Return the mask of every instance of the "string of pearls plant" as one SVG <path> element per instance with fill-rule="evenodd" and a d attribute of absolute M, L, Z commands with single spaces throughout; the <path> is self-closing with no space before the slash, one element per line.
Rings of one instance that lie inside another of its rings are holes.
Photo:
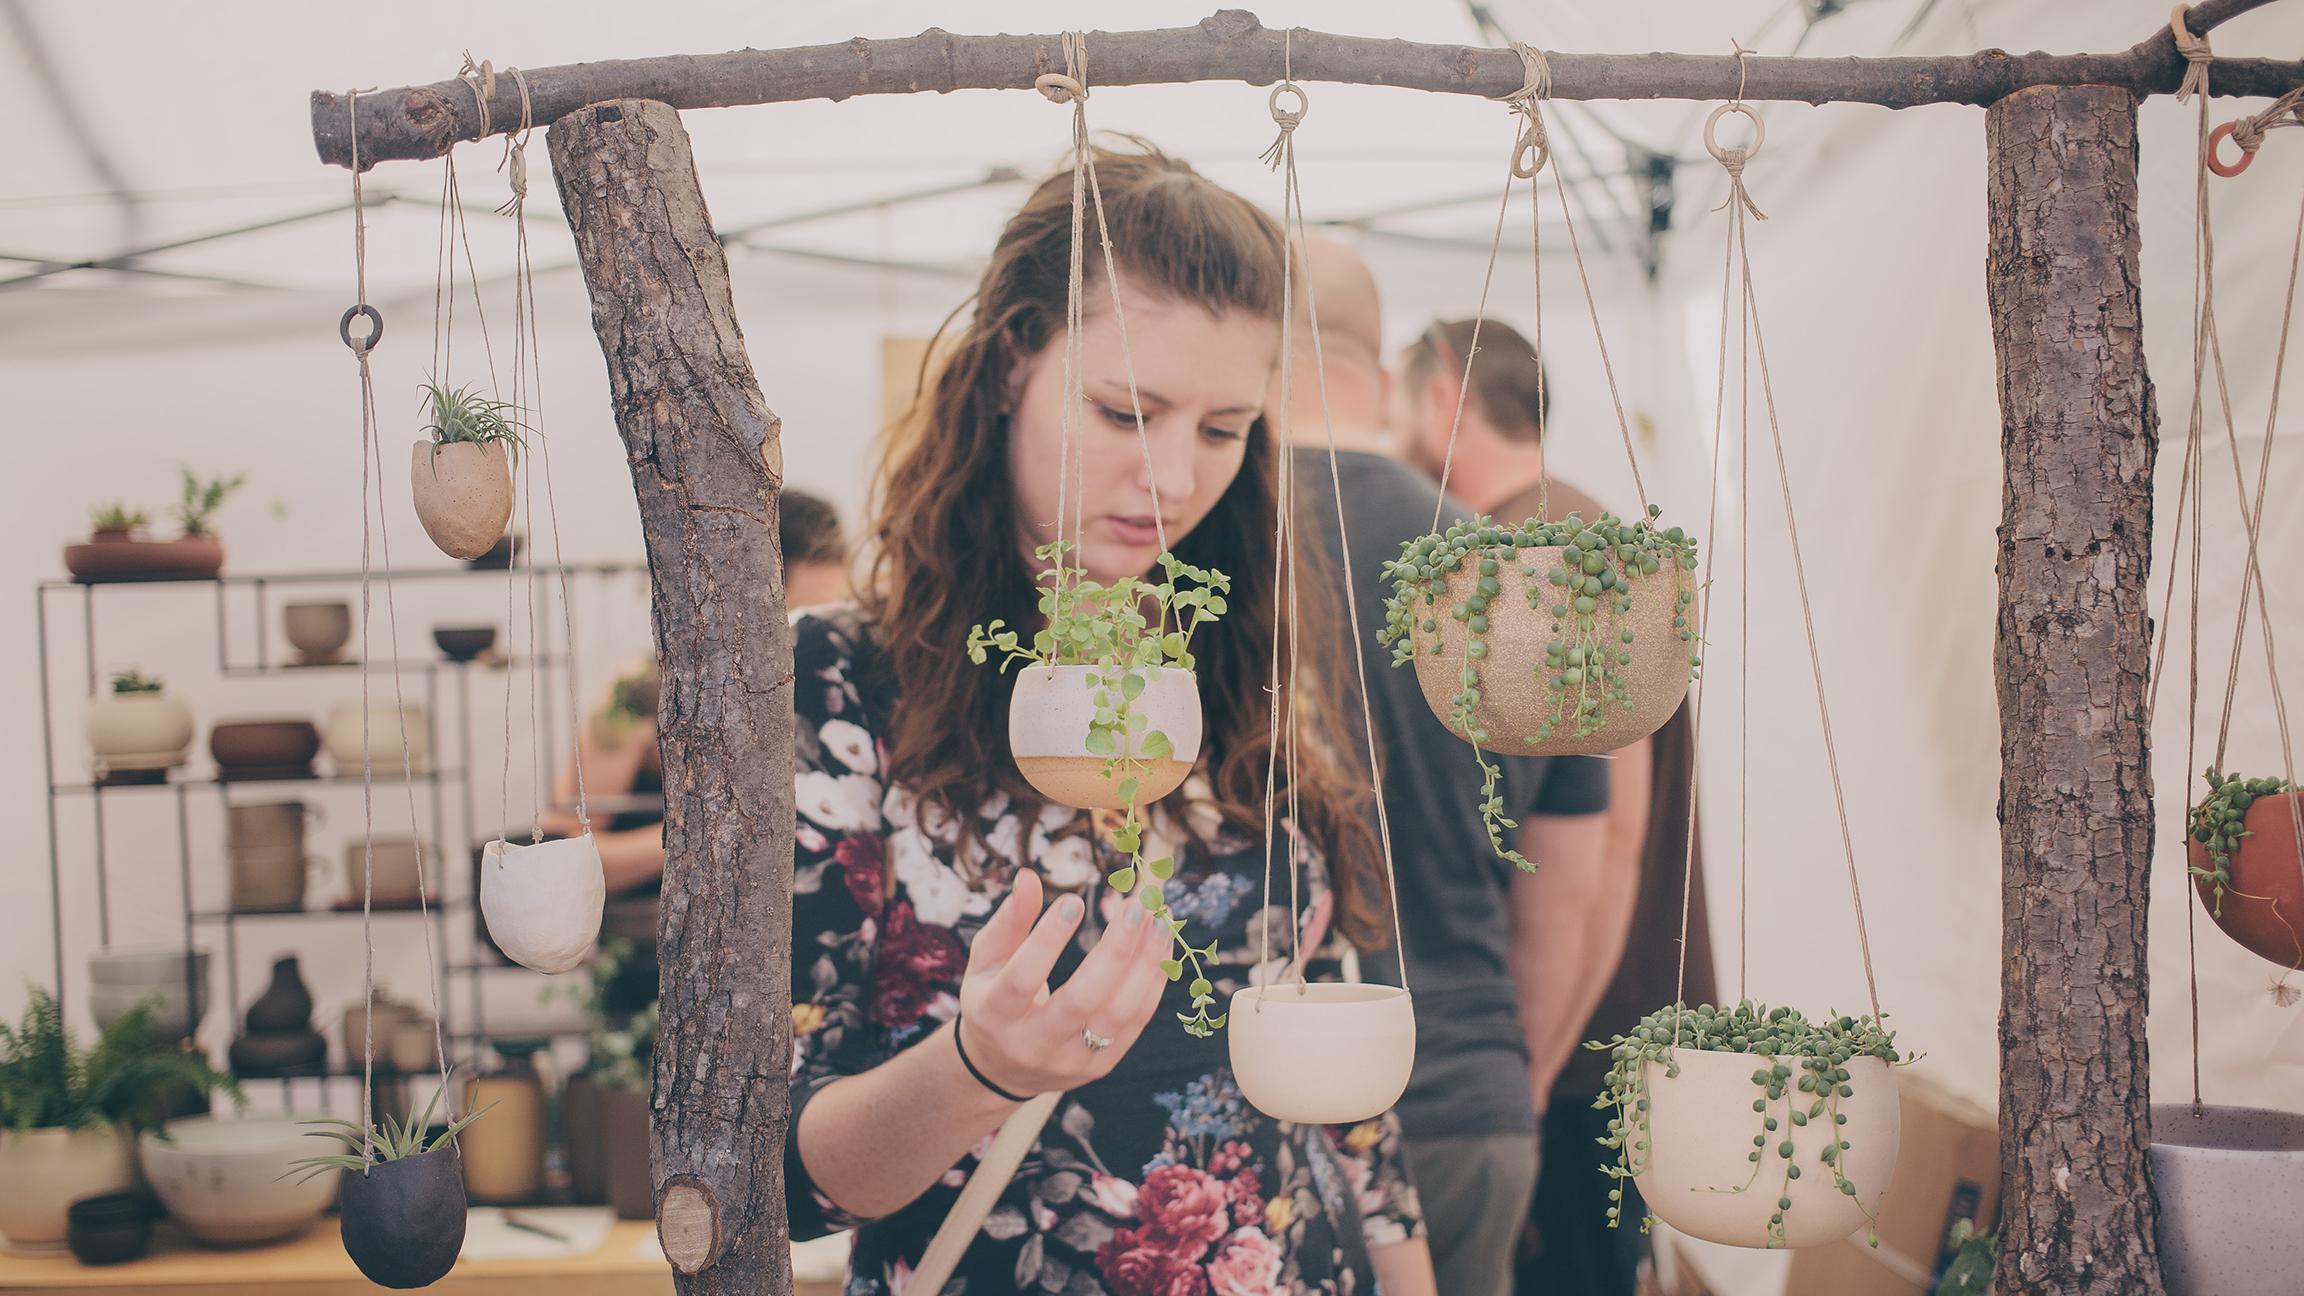
<path fill-rule="evenodd" d="M 2243 825 L 2247 812 L 2257 799 L 2295 790 L 2295 786 L 2278 777 L 2247 778 L 2223 774 L 2212 765 L 2204 773 L 2210 790 L 2190 811 L 2189 830 L 2192 839 L 2204 845 L 2211 867 L 2188 869 L 2193 876 L 2212 882 L 2214 915 L 2222 917 L 2221 901 L 2231 881 L 2231 858 L 2245 838 L 2253 834 Z"/>

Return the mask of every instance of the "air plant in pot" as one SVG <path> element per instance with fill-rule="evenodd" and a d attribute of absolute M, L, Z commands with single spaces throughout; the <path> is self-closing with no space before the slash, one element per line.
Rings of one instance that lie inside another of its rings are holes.
<path fill-rule="evenodd" d="M 1010 705 L 1010 747 L 1020 773 L 1041 793 L 1061 805 L 1126 812 L 1110 843 L 1128 859 L 1106 877 L 1116 891 L 1132 896 L 1167 927 L 1179 953 L 1162 964 L 1172 982 L 1191 974 L 1192 1013 L 1178 1015 L 1188 1033 L 1205 1038 L 1224 1025 L 1203 967 L 1215 949 L 1190 946 L 1162 893 L 1176 866 L 1172 855 L 1146 859 L 1141 808 L 1180 787 L 1197 760 L 1204 723 L 1189 642 L 1199 627 L 1227 612 L 1228 575 L 1161 553 L 1157 579 L 1129 577 L 1105 584 L 1062 562 L 1071 545 L 1058 540 L 1035 550 L 1048 569 L 1039 577 L 1042 626 L 1027 639 L 1000 619 L 972 627 L 966 651 L 977 665 L 997 657 L 1001 672 L 1020 664 Z"/>
<path fill-rule="evenodd" d="M 470 386 L 452 388 L 431 381 L 423 386 L 427 435 L 413 445 L 412 486 L 416 513 L 433 542 L 450 556 L 468 560 L 484 555 L 503 538 L 513 507 L 512 462 L 522 448 L 524 430 L 514 405 L 487 397 Z"/>
<path fill-rule="evenodd" d="M 1727 1245 L 1760 1248 L 1801 1247 L 1833 1244 L 1873 1221 L 1897 1155 L 1900 1113 L 1893 1067 L 1911 1060 L 1898 1054 L 1892 1033 L 1871 1016 L 1829 1016 L 1813 1023 L 1793 1009 L 1746 1002 L 1733 1007 L 1667 1005 L 1646 1017 L 1629 1034 L 1585 1045 L 1612 1054 L 1608 1086 L 1593 1106 L 1613 1112 L 1604 1144 L 1617 1151 L 1617 1164 L 1602 1169 L 1612 1180 L 1635 1180 L 1652 1214 L 1683 1233 Z M 1609 1224 L 1620 1224 L 1621 1186 L 1610 1189 Z"/>
<path fill-rule="evenodd" d="M 1496 790 L 1501 772 L 1480 753 L 1527 755 L 1599 754 L 1653 734 L 1679 708 L 1699 664 L 1691 618 L 1697 561 L 1695 540 L 1680 528 L 1658 528 L 1659 507 L 1651 505 L 1643 519 L 1627 523 L 1606 512 L 1590 523 L 1574 512 L 1558 523 L 1531 519 L 1514 527 L 1483 516 L 1407 542 L 1382 573 L 1392 586 L 1380 641 L 1393 647 L 1395 666 L 1411 664 L 1433 713 L 1473 745 L 1483 773 L 1482 815 L 1497 854 L 1525 869 L 1532 865 L 1505 844 L 1504 831 L 1517 825 L 1504 817 Z"/>
<path fill-rule="evenodd" d="M 2298 822 L 2304 815 L 2297 787 L 2283 778 L 2227 776 L 2211 765 L 2205 772 L 2208 790 L 2188 816 L 2188 864 L 2197 894 L 2218 927 L 2244 947 L 2291 972 L 2304 965 L 2304 844 L 2300 844 Z M 2294 1003 L 2298 992 L 2283 979 L 2273 987 L 2274 1000 L 2284 1006 Z"/>
<path fill-rule="evenodd" d="M 428 1134 L 445 1085 L 419 1114 L 412 1112 L 405 1123 L 387 1115 L 380 1126 L 365 1126 L 338 1119 L 304 1122 L 327 1127 L 309 1136 L 339 1140 L 345 1151 L 300 1159 L 293 1168 L 306 1178 L 341 1171 L 342 1238 L 346 1251 L 363 1275 L 379 1286 L 398 1289 L 424 1288 L 447 1274 L 458 1256 L 466 1231 L 467 1201 L 454 1137 L 489 1109 L 484 1107 L 450 1123 L 437 1135 Z"/>

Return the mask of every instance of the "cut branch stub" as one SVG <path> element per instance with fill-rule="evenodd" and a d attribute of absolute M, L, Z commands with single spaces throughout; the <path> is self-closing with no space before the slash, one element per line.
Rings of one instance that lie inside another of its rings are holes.
<path fill-rule="evenodd" d="M 789 1242 L 784 1204 L 783 1151 L 788 1118 L 793 787 L 792 651 L 785 617 L 777 517 L 779 424 L 759 394 L 734 314 L 726 263 L 698 185 L 688 139 L 676 111 L 662 103 L 625 100 L 563 115 L 548 133 L 555 175 L 591 300 L 617 424 L 634 480 L 652 575 L 652 603 L 663 687 L 658 717 L 666 799 L 659 964 L 661 1013 L 652 1106 L 659 1234 L 684 1296 L 790 1292 Z"/>

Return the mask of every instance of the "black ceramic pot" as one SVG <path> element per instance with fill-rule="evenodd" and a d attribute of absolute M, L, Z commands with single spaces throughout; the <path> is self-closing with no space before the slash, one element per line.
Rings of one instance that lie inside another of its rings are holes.
<path fill-rule="evenodd" d="M 140 1258 L 148 1251 L 152 1228 L 152 1211 L 139 1193 L 115 1193 L 75 1200 L 67 1209 L 67 1242 L 75 1258 L 90 1266 L 119 1263 Z"/>
<path fill-rule="evenodd" d="M 309 1028 L 314 1002 L 301 977 L 298 957 L 286 956 L 275 960 L 272 979 L 266 991 L 248 1007 L 245 1017 L 246 1032 L 250 1034 L 279 1034 L 304 1031 Z"/>
<path fill-rule="evenodd" d="M 446 1275 L 456 1261 L 466 1232 L 467 1201 L 460 1168 L 453 1149 L 443 1149 L 373 1166 L 365 1173 L 345 1171 L 341 1191 L 342 1239 L 348 1255 L 367 1279 L 385 1288 L 410 1289 L 428 1286 Z"/>

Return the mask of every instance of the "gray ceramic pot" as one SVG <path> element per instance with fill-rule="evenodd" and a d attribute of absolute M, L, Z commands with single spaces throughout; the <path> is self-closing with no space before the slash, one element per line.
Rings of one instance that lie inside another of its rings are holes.
<path fill-rule="evenodd" d="M 2304 1227 L 2299 1227 L 2299 1203 L 2304 1203 L 2304 1114 L 2208 1105 L 2197 1117 L 2187 1104 L 2154 1105 L 2152 1166 L 2159 1207 L 2157 1233 L 2165 1280 L 2170 1296 L 2293 1296 L 2304 1271 Z"/>

